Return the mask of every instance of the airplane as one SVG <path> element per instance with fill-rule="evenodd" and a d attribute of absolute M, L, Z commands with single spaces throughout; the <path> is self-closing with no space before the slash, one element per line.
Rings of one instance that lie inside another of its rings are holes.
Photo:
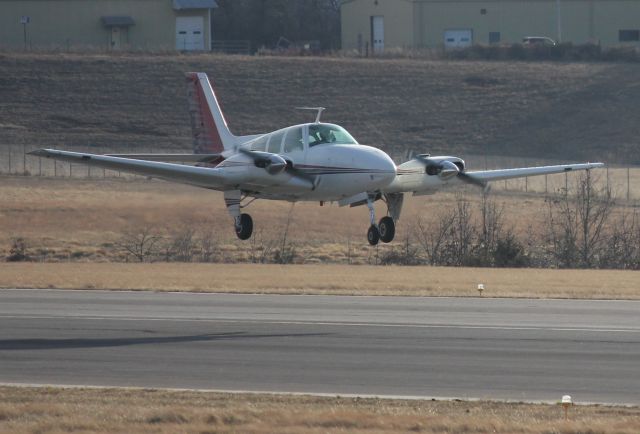
<path fill-rule="evenodd" d="M 368 244 L 389 243 L 394 239 L 396 223 L 400 217 L 405 194 L 421 195 L 434 193 L 445 187 L 471 184 L 485 190 L 491 181 L 592 169 L 602 167 L 604 163 L 586 163 L 476 171 L 468 171 L 464 161 L 460 157 L 420 154 L 397 166 L 388 154 L 375 147 L 359 144 L 353 136 L 341 126 L 320 121 L 324 107 L 303 107 L 317 112 L 314 122 L 294 125 L 263 134 L 235 136 L 229 128 L 207 75 L 201 72 L 186 73 L 187 92 L 194 147 L 192 154 L 96 154 L 50 149 L 32 151 L 32 155 L 136 174 L 223 192 L 226 208 L 233 219 L 236 236 L 242 240 L 250 239 L 253 229 L 253 219 L 243 209 L 256 199 L 296 201 L 335 202 L 340 206 L 367 205 L 369 212 L 369 226 L 367 236 Z M 387 205 L 387 215 L 376 221 L 374 203 L 382 199 Z"/>

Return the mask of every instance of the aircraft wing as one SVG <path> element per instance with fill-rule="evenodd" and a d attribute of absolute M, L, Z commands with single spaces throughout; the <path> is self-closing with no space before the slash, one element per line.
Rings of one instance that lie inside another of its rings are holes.
<path fill-rule="evenodd" d="M 554 174 L 579 170 L 584 170 L 603 167 L 604 163 L 582 163 L 578 164 L 573 164 L 546 166 L 518 168 L 480 171 L 465 171 L 464 175 L 470 179 L 485 183 L 491 181 L 495 181 L 508 179 L 550 174 Z"/>
<path fill-rule="evenodd" d="M 222 154 L 158 154 L 106 154 L 106 156 L 130 159 L 151 161 L 166 162 L 200 163 L 209 163 L 221 159 Z"/>
<path fill-rule="evenodd" d="M 477 171 L 461 171 L 460 167 L 448 160 L 457 158 L 451 157 L 432 157 L 428 159 L 417 158 L 402 164 L 398 168 L 398 173 L 391 185 L 384 189 L 384 193 L 390 193 L 413 192 L 414 195 L 431 194 L 448 185 L 452 186 L 470 184 L 485 188 L 489 182 L 516 178 L 563 173 L 572 171 L 593 169 L 603 167 L 604 163 L 584 163 L 504 169 Z M 431 168 L 432 173 L 428 174 Z"/>
<path fill-rule="evenodd" d="M 119 171 L 168 180 L 180 183 L 188 184 L 206 188 L 219 189 L 224 189 L 227 179 L 222 170 L 217 168 L 197 167 L 185 165 L 112 156 L 47 149 L 41 149 L 28 153 L 31 155 L 65 161 L 72 163 L 88 165 L 116 171 Z"/>

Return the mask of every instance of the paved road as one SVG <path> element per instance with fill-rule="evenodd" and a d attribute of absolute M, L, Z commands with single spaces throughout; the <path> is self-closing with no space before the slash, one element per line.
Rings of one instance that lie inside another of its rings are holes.
<path fill-rule="evenodd" d="M 576 401 L 640 404 L 640 301 L 513 300 L 509 299 L 293 296 L 34 290 L 0 290 L 0 382 L 15 383 L 132 386 L 238 390 L 533 400 L 557 400 L 564 394 L 571 394 Z"/>

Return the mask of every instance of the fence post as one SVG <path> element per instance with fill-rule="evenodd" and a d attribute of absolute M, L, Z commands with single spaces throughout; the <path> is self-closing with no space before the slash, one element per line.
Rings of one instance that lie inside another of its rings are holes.
<path fill-rule="evenodd" d="M 23 175 L 26 175 L 27 171 L 26 166 L 26 146 L 23 142 L 22 148 L 23 156 Z"/>
<path fill-rule="evenodd" d="M 630 167 L 627 167 L 627 201 L 631 200 L 630 199 Z"/>
<path fill-rule="evenodd" d="M 565 195 L 568 195 L 568 172 L 565 172 Z"/>

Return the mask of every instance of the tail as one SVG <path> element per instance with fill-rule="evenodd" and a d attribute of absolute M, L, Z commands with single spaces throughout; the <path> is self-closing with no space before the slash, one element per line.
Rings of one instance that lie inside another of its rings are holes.
<path fill-rule="evenodd" d="M 233 149 L 236 144 L 236 137 L 230 132 L 206 73 L 186 73 L 187 92 L 193 139 L 194 154 L 210 154 L 221 153 L 225 150 Z"/>

